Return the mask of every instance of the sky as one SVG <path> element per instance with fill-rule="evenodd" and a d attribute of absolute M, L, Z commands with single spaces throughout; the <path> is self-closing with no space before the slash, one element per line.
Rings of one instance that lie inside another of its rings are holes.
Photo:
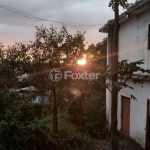
<path fill-rule="evenodd" d="M 35 39 L 35 26 L 43 25 L 48 27 L 51 25 L 58 28 L 61 28 L 62 24 L 51 22 L 50 21 L 65 22 L 74 22 L 70 25 L 96 25 L 94 26 L 70 26 L 66 25 L 67 29 L 70 33 L 74 34 L 78 31 L 82 31 L 82 32 L 86 31 L 85 37 L 85 41 L 86 41 L 88 45 L 92 43 L 96 44 L 104 39 L 107 35 L 103 33 L 99 33 L 99 29 L 110 19 L 114 19 L 114 14 L 112 10 L 108 5 L 110 0 L 0 0 L 0 40 L 5 46 L 12 45 L 16 42 L 23 42 L 27 43 Z M 19 10 L 21 14 L 24 14 L 25 16 L 20 15 L 8 10 L 9 9 L 14 11 Z M 32 18 L 31 19 L 31 15 L 43 19 L 43 20 Z M 134 3 L 136 0 L 128 0 L 129 3 Z M 121 14 L 123 11 L 123 9 L 120 9 Z M 30 17 L 24 17 L 29 15 Z M 45 20 L 50 20 L 48 21 L 43 21 Z M 2 8 L 5 7 L 6 9 Z"/>

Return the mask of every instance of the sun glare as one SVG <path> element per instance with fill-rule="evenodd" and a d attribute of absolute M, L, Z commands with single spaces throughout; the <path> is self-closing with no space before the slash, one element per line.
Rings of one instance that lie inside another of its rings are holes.
<path fill-rule="evenodd" d="M 78 64 L 81 65 L 85 65 L 86 63 L 86 55 L 82 55 L 85 57 L 77 61 Z"/>

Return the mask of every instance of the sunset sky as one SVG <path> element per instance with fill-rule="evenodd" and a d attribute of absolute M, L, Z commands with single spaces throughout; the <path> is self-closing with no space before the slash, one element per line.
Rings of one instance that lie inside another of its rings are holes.
<path fill-rule="evenodd" d="M 109 0 L 14 0 L 0 0 L 0 40 L 5 46 L 14 44 L 16 42 L 27 42 L 33 40 L 35 35 L 35 26 L 44 25 L 48 27 L 50 25 L 56 26 L 59 29 L 62 25 L 58 23 L 49 22 L 51 21 L 66 22 L 74 22 L 70 24 L 76 25 L 76 23 L 84 25 L 96 25 L 94 26 L 67 26 L 68 31 L 73 34 L 79 31 L 86 31 L 85 37 L 88 44 L 95 43 L 95 44 L 101 41 L 107 35 L 98 32 L 99 28 L 103 26 L 107 21 L 107 20 L 112 19 L 114 15 L 112 10 L 108 6 Z M 10 9 L 16 12 L 18 10 L 21 12 L 17 12 L 26 15 L 24 16 L 7 10 Z M 45 21 L 33 18 L 29 14 L 42 19 L 49 20 Z M 135 0 L 128 0 L 128 2 L 135 2 Z M 119 12 L 124 12 L 121 8 Z M 23 13 L 23 11 L 27 13 Z M 24 17 L 29 16 L 31 17 Z"/>

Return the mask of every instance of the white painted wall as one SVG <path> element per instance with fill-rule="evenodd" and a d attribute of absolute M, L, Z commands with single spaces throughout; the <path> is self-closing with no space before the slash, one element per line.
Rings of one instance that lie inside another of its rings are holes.
<path fill-rule="evenodd" d="M 111 94 L 109 90 L 106 90 L 106 113 L 107 127 L 110 132 L 111 122 Z"/>
<path fill-rule="evenodd" d="M 111 122 L 111 95 L 110 91 L 106 89 L 106 98 L 107 96 L 106 101 L 106 114 L 107 126 L 108 130 L 110 130 Z M 109 42 L 107 42 L 107 52 L 107 56 L 109 56 L 108 48 L 111 48 L 109 44 Z M 109 61 L 108 58 L 110 57 L 107 57 L 107 65 L 109 65 Z M 109 40 L 107 37 L 107 41 Z M 110 81 L 106 81 L 109 82 L 110 84 Z"/>
<path fill-rule="evenodd" d="M 150 11 L 148 11 L 142 14 L 137 17 L 133 17 L 124 23 L 120 25 L 119 40 L 119 61 L 126 59 L 130 61 L 135 61 L 139 60 L 144 59 L 145 63 L 143 66 L 143 68 L 147 69 L 149 68 L 150 70 L 150 50 L 148 50 L 148 24 L 150 24 Z"/>
<path fill-rule="evenodd" d="M 130 61 L 128 62 L 144 59 L 145 64 L 141 66 L 145 69 L 150 69 L 150 50 L 147 49 L 148 41 L 148 24 L 150 24 L 150 11 L 148 11 L 144 13 L 127 21 L 120 26 L 119 39 L 119 61 L 126 59 Z M 121 130 L 121 96 L 131 97 L 130 96 L 131 94 L 135 96 L 137 99 L 137 101 L 133 100 L 131 100 L 130 107 L 130 136 L 136 140 L 143 148 L 145 148 L 146 136 L 146 123 L 147 99 L 150 99 L 150 83 L 145 83 L 143 89 L 140 85 L 131 83 L 129 84 L 134 87 L 134 90 L 128 89 L 124 89 L 124 93 L 123 91 L 119 92 L 118 99 L 118 129 Z M 106 109 L 106 113 L 107 121 L 109 121 L 109 126 L 110 128 L 111 114 L 111 95 L 109 91 L 106 92 L 107 96 L 106 103 L 107 108 Z"/>
<path fill-rule="evenodd" d="M 121 25 L 120 27 L 119 38 L 119 61 L 126 59 L 130 62 L 139 60 L 144 59 L 145 63 L 141 66 L 145 69 L 150 69 L 150 50 L 148 50 L 148 24 L 150 24 L 150 11 L 148 11 L 136 17 L 134 17 Z M 130 105 L 130 136 L 136 140 L 143 147 L 145 147 L 146 141 L 146 130 L 147 104 L 147 99 L 150 99 L 150 83 L 145 83 L 143 88 L 139 85 L 131 83 L 129 84 L 134 87 L 134 90 L 128 89 L 124 89 L 124 93 L 123 91 L 119 92 L 118 99 L 118 129 L 121 130 L 121 111 L 122 113 L 121 106 L 121 96 L 125 96 L 130 98 L 131 94 L 135 96 L 137 99 L 137 101 L 133 100 L 131 100 Z"/>
<path fill-rule="evenodd" d="M 130 136 L 134 139 L 144 148 L 145 148 L 146 140 L 146 126 L 147 108 L 147 100 L 150 99 L 150 83 L 145 83 L 142 88 L 140 85 L 131 83 L 130 84 L 133 88 L 134 86 L 134 90 L 129 89 L 129 88 L 119 92 L 118 99 L 118 130 L 121 130 L 121 112 L 122 112 L 121 108 L 122 104 L 121 97 L 123 96 L 131 98 L 130 97 L 130 95 L 133 95 L 138 99 L 136 100 L 131 99 L 130 102 Z"/>

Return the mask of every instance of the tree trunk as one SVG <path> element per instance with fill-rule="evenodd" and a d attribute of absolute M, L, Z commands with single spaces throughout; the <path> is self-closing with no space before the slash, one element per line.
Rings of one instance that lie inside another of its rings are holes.
<path fill-rule="evenodd" d="M 112 102 L 111 117 L 111 123 L 112 137 L 112 150 L 118 150 L 119 143 L 118 139 L 119 140 L 118 136 L 117 127 L 117 113 L 118 99 L 118 91 L 115 89 L 113 89 L 112 92 Z"/>
<path fill-rule="evenodd" d="M 112 98 L 111 115 L 111 122 L 112 138 L 112 150 L 118 150 L 119 148 L 119 141 L 117 129 L 117 114 L 118 98 L 118 90 L 116 86 L 116 88 L 112 87 Z M 114 49 L 112 63 L 112 69 L 116 69 L 117 68 L 118 60 L 118 54 L 119 38 L 119 0 L 115 0 L 115 22 L 114 39 Z M 112 78 L 112 85 L 114 85 L 114 83 L 118 81 L 117 73 L 115 73 Z"/>
<path fill-rule="evenodd" d="M 53 90 L 54 102 L 53 115 L 53 133 L 58 133 L 58 125 L 57 112 L 58 114 L 57 101 L 56 94 L 55 83 L 53 83 Z"/>

